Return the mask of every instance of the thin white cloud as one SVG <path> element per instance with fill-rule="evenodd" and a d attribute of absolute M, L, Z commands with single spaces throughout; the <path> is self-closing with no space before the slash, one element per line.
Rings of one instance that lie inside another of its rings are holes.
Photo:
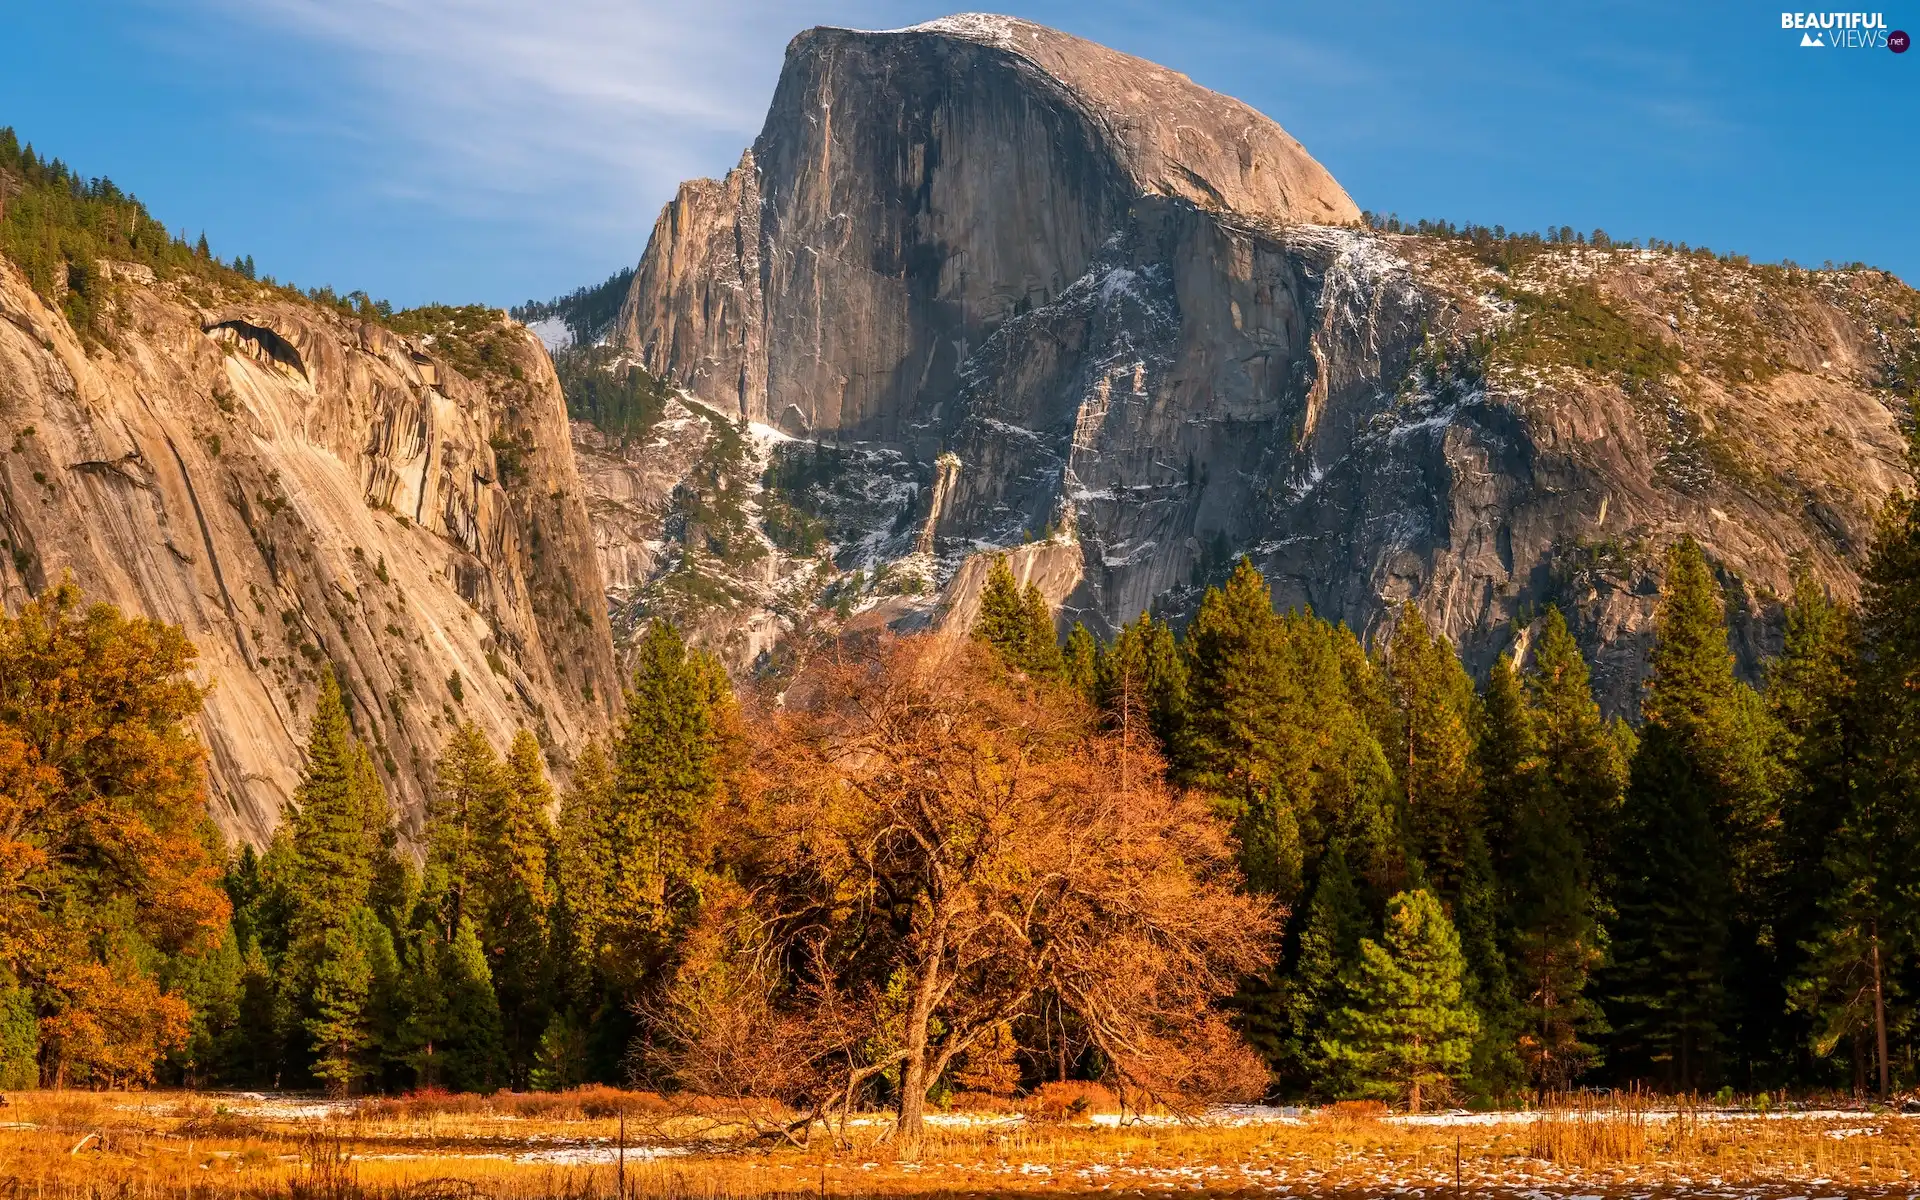
<path fill-rule="evenodd" d="M 370 196 L 421 203 L 461 217 L 514 218 L 537 206 L 547 227 L 627 236 L 646 226 L 680 179 L 724 170 L 758 131 L 787 40 L 806 25 L 894 17 L 909 6 L 884 0 L 839 4 L 781 3 L 776 0 L 701 0 L 696 3 L 618 0 L 200 0 L 224 19 L 292 43 L 321 64 L 337 134 L 368 144 L 356 184 Z"/>

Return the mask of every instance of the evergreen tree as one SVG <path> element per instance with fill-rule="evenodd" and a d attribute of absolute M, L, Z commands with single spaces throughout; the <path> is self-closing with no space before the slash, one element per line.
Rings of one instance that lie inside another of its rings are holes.
<path fill-rule="evenodd" d="M 1098 642 L 1081 622 L 1076 622 L 1069 632 L 1062 656 L 1061 681 L 1079 694 L 1093 701 L 1095 694 L 1098 651 Z"/>
<path fill-rule="evenodd" d="M 540 1070 L 542 1079 L 617 1079 L 632 1030 L 630 1011 L 613 988 L 611 975 L 617 971 L 612 914 L 612 889 L 616 871 L 612 831 L 613 777 L 599 743 L 591 741 L 575 762 L 571 785 L 562 798 L 554 864 L 556 880 L 552 928 L 557 1007 L 542 1038 Z M 579 1053 L 578 1061 L 562 1056 Z"/>
<path fill-rule="evenodd" d="M 373 1041 L 367 1017 L 373 976 L 354 931 L 344 925 L 321 930 L 305 983 L 309 988 L 309 1014 L 303 1022 L 314 1051 L 313 1073 L 333 1096 L 346 1096 L 371 1072 L 367 1055 Z"/>
<path fill-rule="evenodd" d="M 1420 612 L 1410 602 L 1404 605 L 1388 654 L 1388 681 L 1398 719 L 1391 754 L 1401 781 L 1415 841 L 1429 878 L 1444 898 L 1456 898 L 1463 886 L 1473 837 L 1480 824 L 1478 775 L 1473 757 L 1477 702 L 1473 687 L 1448 640 L 1433 636 Z"/>
<path fill-rule="evenodd" d="M 1274 1067 L 1283 1085 L 1291 1090 L 1341 1094 L 1350 1081 L 1343 1078 L 1340 1063 L 1329 1060 L 1320 1043 L 1334 1016 L 1348 1003 L 1346 984 L 1355 977 L 1362 941 L 1372 929 L 1372 918 L 1347 861 L 1343 839 L 1335 839 L 1320 857 L 1317 877 L 1293 942 L 1291 962 L 1275 971 L 1262 988 L 1250 990 L 1242 1004 L 1249 1038 Z"/>
<path fill-rule="evenodd" d="M 1183 739 L 1188 708 L 1188 672 L 1186 660 L 1168 622 L 1156 622 L 1145 611 L 1135 623 L 1125 626 L 1110 648 L 1102 648 L 1096 656 L 1092 699 L 1105 715 L 1108 727 L 1129 732 L 1145 729 L 1157 740 L 1162 755 L 1171 763 L 1180 759 L 1184 751 Z"/>
<path fill-rule="evenodd" d="M 1588 688 L 1585 665 L 1556 610 L 1549 610 L 1535 655 L 1536 670 L 1523 681 L 1505 656 L 1492 668 L 1483 697 L 1483 725 L 1477 747 L 1495 868 L 1505 893 L 1505 934 L 1515 1006 L 1509 1015 L 1518 1054 L 1534 1087 L 1545 1091 L 1563 1090 L 1599 1059 L 1592 1038 L 1606 1028 L 1598 1006 L 1586 991 L 1605 952 L 1581 812 L 1597 805 L 1612 813 L 1601 781 L 1569 772 L 1563 754 L 1592 766 L 1614 750 Z"/>
<path fill-rule="evenodd" d="M 484 896 L 477 894 L 485 868 L 482 859 L 482 822 L 507 810 L 507 777 L 493 747 L 474 721 L 466 721 L 454 730 L 436 765 L 436 787 L 428 802 L 424 899 L 433 908 L 443 941 L 450 942 L 463 919 L 484 917 Z"/>
<path fill-rule="evenodd" d="M 1179 770 L 1186 781 L 1249 805 L 1265 788 L 1266 765 L 1276 734 L 1271 688 L 1277 673 L 1279 625 L 1267 586 L 1250 561 L 1242 557 L 1224 587 L 1208 589 L 1186 634 L 1186 648 L 1191 664 L 1188 736 Z"/>
<path fill-rule="evenodd" d="M 553 800 L 537 742 L 531 733 L 521 729 L 514 740 L 506 763 L 506 786 L 498 792 L 503 802 L 499 809 L 481 814 L 481 871 L 485 901 L 481 940 L 489 961 L 499 1003 L 511 1083 L 524 1086 L 551 1010 L 548 950 L 551 906 L 548 854 L 553 835 L 547 815 Z"/>
<path fill-rule="evenodd" d="M 1742 1038 L 1728 1001 L 1730 985 L 1746 1009 L 1775 1016 L 1786 1008 L 1781 983 L 1750 957 L 1735 962 L 1734 946 L 1756 948 L 1772 944 L 1770 889 L 1777 821 L 1757 697 L 1733 675 L 1721 593 L 1697 544 L 1685 539 L 1672 548 L 1657 621 L 1652 677 L 1642 711 L 1647 723 L 1632 765 L 1614 871 L 1618 884 L 1617 968 L 1612 986 L 1616 1043 L 1635 1066 L 1662 1073 L 1673 1087 L 1696 1088 L 1718 1077 L 1724 1050 L 1747 1055 L 1764 1045 L 1765 1031 L 1750 1028 Z"/>
<path fill-rule="evenodd" d="M 303 776 L 295 794 L 295 808 L 290 817 L 290 883 L 295 903 L 289 932 L 295 940 L 310 940 L 346 926 L 354 910 L 366 902 L 373 872 L 373 856 L 367 829 L 366 779 L 333 673 L 324 671 L 305 753 Z"/>
<path fill-rule="evenodd" d="M 1609 862 L 1612 843 L 1628 778 L 1629 754 L 1623 752 L 1623 738 L 1606 724 L 1592 693 L 1588 666 L 1559 609 L 1550 605 L 1544 615 L 1526 681 L 1543 783 L 1565 816 L 1591 870 Z"/>
<path fill-rule="evenodd" d="M 502 1083 L 506 1067 L 499 1010 L 486 955 L 471 921 L 463 919 L 450 946 L 443 948 L 438 977 L 444 1008 L 444 1032 L 439 1059 L 446 1084 L 457 1090 L 488 1091 Z"/>
<path fill-rule="evenodd" d="M 1059 676 L 1064 666 L 1051 608 L 1037 585 L 1029 582 L 1022 594 L 1022 603 L 1024 633 L 1014 665 L 1036 677 L 1051 678 Z"/>
<path fill-rule="evenodd" d="M 285 1000 L 278 1006 L 289 1045 L 301 1045 L 310 1057 L 311 1071 L 333 1094 L 347 1093 L 377 1070 L 385 992 L 391 977 L 376 981 L 366 933 L 373 919 L 367 903 L 388 842 L 386 829 L 373 827 L 386 819 L 386 800 L 369 756 L 350 731 L 338 684 L 331 672 L 324 672 L 285 846 L 283 866 L 277 863 L 263 893 L 285 889 L 287 947 L 275 973 Z"/>
<path fill-rule="evenodd" d="M 227 1075 L 231 1081 L 256 1087 L 278 1087 L 281 1081 L 284 1059 L 283 1035 L 292 1023 L 286 994 L 279 988 L 274 969 L 257 941 L 249 940 L 243 953 L 239 995 L 230 1051 L 226 1057 Z"/>
<path fill-rule="evenodd" d="M 610 951 L 602 960 L 608 977 L 630 987 L 665 960 L 696 912 L 707 865 L 706 818 L 720 788 L 721 751 L 731 733 L 731 699 L 724 671 L 709 655 L 688 649 L 672 625 L 656 621 L 641 638 L 634 681 L 616 747 L 608 817 L 606 860 L 612 867 L 598 936 Z"/>
<path fill-rule="evenodd" d="M 1349 1003 L 1337 1012 L 1321 1048 L 1330 1061 L 1349 1076 L 1351 1089 L 1360 1095 L 1404 1101 L 1417 1114 L 1427 1102 L 1443 1102 L 1468 1072 L 1479 1021 L 1464 995 L 1464 970 L 1458 936 L 1432 892 L 1423 889 L 1396 895 L 1390 900 L 1383 940 L 1362 939 Z"/>
<path fill-rule="evenodd" d="M 40 1040 L 39 1022 L 31 991 L 10 979 L 0 989 L 0 1091 L 23 1091 L 38 1088 L 40 1081 L 38 1055 Z"/>
<path fill-rule="evenodd" d="M 982 590 L 978 612 L 971 630 L 971 636 L 994 647 L 1009 664 L 1015 664 L 1025 656 L 1029 628 L 1026 606 L 1018 583 L 1004 554 L 997 554 L 990 565 L 987 579 Z"/>
<path fill-rule="evenodd" d="M 1920 820 L 1912 800 L 1920 794 L 1920 498 L 1896 493 L 1882 514 L 1864 574 L 1858 629 L 1804 579 L 1790 611 L 1786 652 L 1770 679 L 1770 693 L 1789 770 L 1788 843 L 1793 851 L 1795 895 L 1811 902 L 1802 925 L 1790 999 L 1813 1020 L 1809 1038 L 1817 1055 L 1851 1044 L 1856 1088 L 1864 1091 L 1869 1064 L 1877 1092 L 1886 1097 L 1895 1084 L 1893 1036 L 1911 1027 L 1914 949 L 1920 937 L 1913 914 L 1920 891 Z M 1920 468 L 1920 434 L 1915 437 L 1913 460 Z"/>

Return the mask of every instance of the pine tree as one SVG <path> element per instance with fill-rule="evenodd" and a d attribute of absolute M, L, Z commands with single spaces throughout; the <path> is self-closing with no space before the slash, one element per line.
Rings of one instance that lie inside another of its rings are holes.
<path fill-rule="evenodd" d="M 1910 798 L 1920 794 L 1920 570 L 1920 501 L 1897 493 L 1883 512 L 1865 571 L 1857 626 L 1808 579 L 1800 579 L 1789 615 L 1785 653 L 1769 675 L 1769 694 L 1782 761 L 1787 765 L 1787 835 L 1793 908 L 1787 927 L 1798 935 L 1789 998 L 1812 1021 L 1808 1036 L 1815 1054 L 1824 1057 L 1845 1044 L 1853 1051 L 1856 1090 L 1866 1090 L 1869 1064 L 1882 1098 L 1895 1086 L 1892 1035 L 1911 1022 L 1909 994 L 1916 937 L 1912 898 L 1920 891 L 1920 824 Z"/>
<path fill-rule="evenodd" d="M 1445 898 L 1455 898 L 1463 885 L 1471 839 L 1479 824 L 1479 780 L 1473 757 L 1477 702 L 1471 682 L 1446 638 L 1433 636 L 1420 613 L 1410 602 L 1404 605 L 1388 654 L 1388 684 L 1398 716 L 1395 744 L 1389 748 L 1403 788 L 1415 841 L 1431 881 Z"/>
<path fill-rule="evenodd" d="M 1502 654 L 1491 670 L 1481 696 L 1481 722 L 1473 751 L 1482 790 L 1481 807 L 1486 838 L 1494 854 L 1497 869 L 1506 875 L 1512 859 L 1509 850 L 1517 823 L 1542 781 L 1543 762 L 1534 712 L 1522 678 L 1510 655 Z"/>
<path fill-rule="evenodd" d="M 1265 789 L 1265 765 L 1275 738 L 1272 687 L 1278 666 L 1279 625 L 1267 586 L 1250 561 L 1242 557 L 1224 587 L 1208 589 L 1187 632 L 1186 647 L 1191 662 L 1188 734 L 1179 773 L 1189 782 L 1248 804 Z"/>
<path fill-rule="evenodd" d="M 1016 664 L 1025 654 L 1029 629 L 1026 606 L 1018 583 L 1004 554 L 996 554 L 990 566 L 987 579 L 982 590 L 978 612 L 970 632 L 972 637 L 994 647 L 1009 664 Z"/>
<path fill-rule="evenodd" d="M 1096 640 L 1084 624 L 1076 621 L 1068 635 L 1062 658 L 1061 681 L 1079 694 L 1093 700 L 1095 692 L 1098 653 Z"/>
<path fill-rule="evenodd" d="M 540 747 L 531 733 L 521 729 L 512 745 L 506 766 L 506 786 L 500 790 L 501 808 L 480 815 L 481 875 L 485 900 L 481 940 L 489 961 L 499 1003 L 511 1082 L 523 1087 L 551 1012 L 548 949 L 550 932 L 549 848 L 554 837 L 547 814 L 554 798 L 545 777 Z"/>
<path fill-rule="evenodd" d="M 345 927 L 354 910 L 366 902 L 374 863 L 368 836 L 364 774 L 335 677 L 325 670 L 305 752 L 303 778 L 295 793 L 295 809 L 290 818 L 290 875 L 295 904 L 290 934 L 302 941 Z"/>
<path fill-rule="evenodd" d="M 326 671 L 309 735 L 303 776 L 288 825 L 284 867 L 275 865 L 276 878 L 263 891 L 285 888 L 287 946 L 276 979 L 285 999 L 278 1007 L 289 1042 L 305 1042 L 314 1076 L 335 1094 L 346 1094 L 375 1071 L 380 1045 L 383 989 L 391 980 L 375 978 L 366 932 L 373 917 L 367 903 L 387 842 L 385 798 L 369 756 L 351 733 L 336 679 Z"/>
<path fill-rule="evenodd" d="M 231 1081 L 256 1087 L 278 1087 L 284 1062 L 283 1032 L 292 1022 L 286 1010 L 287 998 L 278 985 L 275 972 L 258 942 L 249 940 L 243 952 L 240 994 L 227 1064 Z"/>
<path fill-rule="evenodd" d="M 731 699 L 724 671 L 709 655 L 688 649 L 672 625 L 656 621 L 640 639 L 634 682 L 616 747 L 608 824 L 607 860 L 612 866 L 600 936 L 613 950 L 603 963 L 609 976 L 629 986 L 662 961 L 695 914 L 706 867 L 706 817 L 720 790 L 721 751 L 731 734 Z"/>
<path fill-rule="evenodd" d="M 399 1039 L 405 1063 L 418 1087 L 433 1088 L 447 1086 L 448 993 L 443 975 L 446 953 L 437 924 L 427 923 L 410 931 L 404 947 L 405 968 L 404 985 L 405 1014 Z"/>
<path fill-rule="evenodd" d="M 1506 926 L 1505 895 L 1480 828 L 1469 833 L 1459 892 L 1451 912 L 1463 953 L 1465 1001 L 1480 1018 L 1469 1059 L 1469 1085 L 1477 1094 L 1497 1099 L 1506 1097 L 1522 1085 L 1527 1072 L 1518 1049 L 1523 1013 L 1514 996 L 1513 968 L 1507 953 L 1511 932 Z"/>
<path fill-rule="evenodd" d="M 1103 648 L 1095 658 L 1093 701 L 1105 715 L 1108 727 L 1131 734 L 1145 730 L 1157 741 L 1163 757 L 1174 763 L 1184 755 L 1184 733 L 1189 701 L 1187 664 L 1168 622 L 1156 622 L 1145 611 L 1135 623 L 1125 626 L 1110 648 Z"/>
<path fill-rule="evenodd" d="M 39 1022 L 31 991 L 10 979 L 0 989 L 0 1091 L 23 1091 L 38 1088 L 40 1081 L 38 1055 L 40 1044 Z"/>
<path fill-rule="evenodd" d="M 486 955 L 471 921 L 463 919 L 450 946 L 444 947 L 438 976 L 444 1005 L 444 1034 L 439 1057 L 446 1085 L 458 1090 L 490 1091 L 503 1080 L 506 1067 L 499 1010 Z"/>
<path fill-rule="evenodd" d="M 1339 1095 L 1347 1082 L 1322 1050 L 1321 1041 L 1334 1016 L 1347 1002 L 1346 984 L 1355 977 L 1362 939 L 1371 931 L 1372 919 L 1348 864 L 1343 839 L 1336 839 L 1320 856 L 1317 877 L 1295 934 L 1290 962 L 1277 969 L 1263 987 L 1249 992 L 1242 1002 L 1248 1035 L 1289 1089 Z"/>
<path fill-rule="evenodd" d="M 1040 679 L 1057 677 L 1064 667 L 1051 608 L 1037 585 L 1029 582 L 1022 594 L 1023 634 L 1013 665 Z"/>
<path fill-rule="evenodd" d="M 1771 944 L 1768 905 L 1777 822 L 1757 697 L 1733 675 L 1721 593 L 1697 544 L 1684 539 L 1669 552 L 1644 713 L 1647 722 L 1634 759 L 1615 859 L 1618 916 L 1612 1010 L 1617 1044 L 1634 1064 L 1663 1072 L 1672 1086 L 1693 1089 L 1718 1076 L 1723 1052 L 1757 1050 L 1765 1035 L 1751 1029 L 1741 1038 L 1729 991 L 1752 1011 L 1776 1016 L 1786 1008 L 1781 983 L 1749 960 L 1736 962 L 1733 949 Z"/>
<path fill-rule="evenodd" d="M 1526 682 L 1545 788 L 1552 794 L 1569 821 L 1591 870 L 1610 861 L 1612 840 L 1628 778 L 1628 755 L 1622 752 L 1622 738 L 1608 727 L 1594 698 L 1587 664 L 1559 609 L 1550 605 L 1543 617 Z"/>
<path fill-rule="evenodd" d="M 1321 1049 L 1339 1070 L 1346 1072 L 1357 1094 L 1404 1101 L 1417 1114 L 1426 1103 L 1444 1101 L 1468 1072 L 1479 1021 L 1463 994 L 1464 967 L 1458 937 L 1433 893 L 1424 889 L 1395 895 L 1389 903 L 1383 942 L 1362 939 L 1349 1003 L 1337 1012 Z"/>
<path fill-rule="evenodd" d="M 442 939 L 450 942 L 462 920 L 484 916 L 484 899 L 478 892 L 483 871 L 480 824 L 490 815 L 506 811 L 507 780 L 494 748 L 476 724 L 467 720 L 453 731 L 436 765 L 436 786 L 428 804 L 426 837 L 425 898 L 436 910 Z"/>
<path fill-rule="evenodd" d="M 1534 1087 L 1545 1091 L 1565 1090 L 1580 1073 L 1599 1062 L 1592 1038 L 1606 1028 L 1598 1007 L 1587 993 L 1591 975 L 1604 958 L 1604 937 L 1595 916 L 1598 907 L 1580 813 L 1600 808 L 1610 823 L 1613 804 L 1605 789 L 1618 784 L 1569 771 L 1569 760 L 1612 772 L 1613 743 L 1591 698 L 1584 664 L 1556 610 L 1550 610 L 1534 658 L 1536 670 L 1523 681 L 1505 656 L 1493 667 L 1482 699 L 1483 723 L 1477 747 L 1495 869 L 1505 893 L 1505 935 L 1515 1007 L 1510 1016 L 1518 1054 Z"/>
<path fill-rule="evenodd" d="M 353 930 L 344 925 L 322 930 L 308 981 L 310 988 L 310 1014 L 303 1022 L 316 1054 L 312 1072 L 333 1096 L 346 1096 L 371 1072 L 366 1056 L 372 1042 L 366 1015 L 373 975 Z"/>

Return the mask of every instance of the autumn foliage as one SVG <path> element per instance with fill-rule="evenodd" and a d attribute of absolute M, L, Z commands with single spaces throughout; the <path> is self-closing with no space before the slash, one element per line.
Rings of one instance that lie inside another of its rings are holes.
<path fill-rule="evenodd" d="M 26 605 L 17 617 L 0 617 L 0 986 L 26 999 L 8 1011 L 31 1011 L 38 1024 L 40 1074 L 49 1082 L 128 1083 L 150 1079 L 158 1056 L 184 1043 L 188 1028 L 188 1004 L 162 989 L 153 964 L 212 950 L 230 916 L 206 822 L 201 748 L 191 728 L 204 692 L 188 676 L 195 650 L 177 627 L 124 616 L 109 605 L 86 606 L 69 583 Z M 8 1075 L 19 1079 L 23 1064 L 13 1063 Z"/>
<path fill-rule="evenodd" d="M 930 638 L 884 639 L 817 664 L 787 692 L 785 704 L 753 721 L 756 767 L 736 804 L 719 814 L 718 855 L 736 882 L 715 890 L 689 943 L 667 1016 L 682 1085 L 763 1090 L 812 1111 L 843 1109 L 883 1078 L 898 1110 L 901 1152 L 916 1149 L 927 1092 L 951 1070 L 1047 1010 L 1071 1021 L 1133 1102 L 1175 1105 L 1262 1093 L 1267 1075 L 1216 1005 L 1268 962 L 1280 912 L 1244 890 L 1226 826 L 1200 797 L 1167 787 L 1160 762 L 1099 728 L 1095 712 L 1073 695 L 1011 669 L 986 645 Z"/>

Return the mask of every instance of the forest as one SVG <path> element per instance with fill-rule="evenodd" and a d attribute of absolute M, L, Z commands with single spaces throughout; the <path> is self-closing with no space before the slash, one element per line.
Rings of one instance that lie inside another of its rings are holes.
<path fill-rule="evenodd" d="M 267 846 L 228 846 L 207 819 L 194 648 L 181 630 L 52 588 L 0 622 L 0 1088 L 171 1084 L 369 1091 L 563 1089 L 597 1081 L 783 1105 L 808 1120 L 886 1104 L 913 1130 L 925 1108 L 1081 1079 L 1172 1110 L 1224 1099 L 1372 1098 L 1410 1107 L 1502 1103 L 1591 1084 L 1696 1093 L 1831 1089 L 1884 1096 L 1915 1084 L 1920 931 L 1920 501 L 1896 495 L 1883 514 L 1855 605 L 1803 578 L 1784 604 L 1782 652 L 1747 680 L 1729 652 L 1725 584 L 1705 549 L 1685 538 L 1668 549 L 1649 677 L 1633 718 L 1602 719 L 1569 621 L 1554 608 L 1515 630 L 1515 652 L 1477 681 L 1409 604 L 1375 645 L 1306 611 L 1276 612 L 1261 575 L 1243 560 L 1181 626 L 1147 613 L 1104 643 L 1077 625 L 1062 639 L 1044 598 L 997 565 L 970 637 L 850 638 L 802 648 L 790 674 L 740 685 L 665 622 L 644 631 L 621 719 L 606 742 L 560 764 L 525 730 L 500 747 L 470 723 L 449 736 L 421 838 L 403 841 L 349 695 L 324 671 L 296 799 Z M 106 179 L 86 180 L 0 129 L 0 251 L 80 329 L 111 336 L 102 256 L 178 276 L 255 273 L 173 235 Z M 574 413 L 623 433 L 664 402 L 653 381 L 634 373 L 596 390 Z M 408 313 L 322 289 L 311 298 L 409 329 L 457 330 L 491 314 L 436 307 Z M 1593 233 L 1537 236 L 1422 222 L 1417 232 L 1465 239 L 1501 262 Z"/>
<path fill-rule="evenodd" d="M 1896 495 L 1884 513 L 1855 607 L 1804 580 L 1786 605 L 1784 649 L 1753 687 L 1735 673 L 1721 584 L 1703 548 L 1686 538 L 1670 547 L 1640 719 L 1604 721 L 1568 622 L 1549 607 L 1479 685 L 1409 604 L 1379 647 L 1303 611 L 1276 613 L 1261 575 L 1244 559 L 1180 630 L 1147 614 L 1104 644 L 1076 625 L 1062 645 L 1046 601 L 997 562 L 970 638 L 874 636 L 819 644 L 790 676 L 734 689 L 720 665 L 661 622 L 647 629 L 615 735 L 579 756 L 558 796 L 531 732 L 500 751 L 471 723 L 447 741 L 420 845 L 401 843 L 373 757 L 352 730 L 352 698 L 324 677 L 296 801 L 266 848 L 226 847 L 205 817 L 190 644 L 179 630 L 53 589 L 0 624 L 0 895 L 0 1087 L 186 1084 L 366 1091 L 559 1089 L 601 1081 L 784 1105 L 806 1122 L 880 1104 L 899 1110 L 905 1144 L 927 1106 L 1095 1079 L 1144 1107 L 1267 1097 L 1498 1104 L 1593 1083 L 1689 1092 L 1833 1089 L 1882 1094 L 1914 1084 L 1920 856 L 1920 500 Z"/>

